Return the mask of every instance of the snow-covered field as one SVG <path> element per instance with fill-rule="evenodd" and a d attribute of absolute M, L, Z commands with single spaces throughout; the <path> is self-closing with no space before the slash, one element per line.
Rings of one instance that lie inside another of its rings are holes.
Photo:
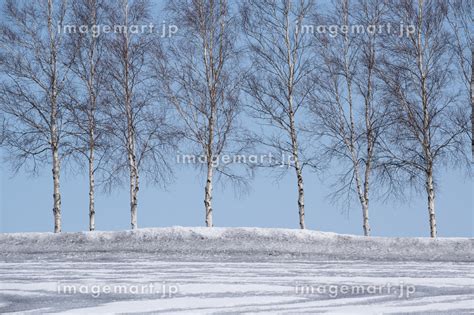
<path fill-rule="evenodd" d="M 259 313 L 266 314 L 295 314 L 302 313 L 357 314 L 406 313 L 465 314 L 474 312 L 473 239 L 371 238 L 306 231 L 279 229 L 231 228 L 181 228 L 177 227 L 118 232 L 70 233 L 58 235 L 44 233 L 0 234 L 0 313 L 134 313 L 225 314 Z"/>

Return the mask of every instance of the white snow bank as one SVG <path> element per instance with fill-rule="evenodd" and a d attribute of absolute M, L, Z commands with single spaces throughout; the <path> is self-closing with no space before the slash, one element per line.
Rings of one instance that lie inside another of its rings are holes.
<path fill-rule="evenodd" d="M 174 255 L 205 256 L 285 256 L 292 257 L 299 256 L 312 259 L 349 259 L 392 260 L 406 261 L 410 260 L 427 261 L 474 261 L 474 238 L 407 238 L 367 237 L 303 230 L 264 228 L 216 228 L 194 227 L 170 227 L 168 228 L 155 228 L 110 232 L 99 231 L 70 233 L 10 233 L 0 234 L 0 254 L 6 257 L 27 254 L 56 253 L 117 252 L 139 252 L 159 254 L 161 258 Z"/>

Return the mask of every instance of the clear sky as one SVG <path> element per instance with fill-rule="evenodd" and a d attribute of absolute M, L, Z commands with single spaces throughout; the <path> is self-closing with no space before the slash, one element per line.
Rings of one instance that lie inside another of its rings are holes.
<path fill-rule="evenodd" d="M 292 169 L 281 181 L 261 170 L 250 184 L 252 188 L 248 194 L 240 196 L 235 194 L 231 186 L 224 190 L 216 185 L 213 202 L 215 226 L 248 226 L 298 228 L 298 215 L 296 181 L 294 173 Z M 204 226 L 204 176 L 191 166 L 181 166 L 175 170 L 175 180 L 165 189 L 142 185 L 139 193 L 138 212 L 138 227 L 185 226 Z M 1 178 L 0 209 L 0 232 L 53 231 L 51 166 L 45 165 L 37 178 L 21 172 L 13 177 L 7 164 L 0 164 Z M 329 171 L 323 176 L 307 172 L 305 176 L 305 203 L 307 229 L 353 234 L 362 234 L 362 218 L 360 206 L 356 200 L 349 209 L 328 203 L 326 196 L 330 191 L 328 185 L 334 181 Z M 436 207 L 439 236 L 473 236 L 474 225 L 473 212 L 473 192 L 472 179 L 459 171 L 443 172 L 438 179 L 438 191 Z M 372 199 L 370 209 L 370 221 L 373 236 L 429 236 L 428 214 L 425 195 L 415 195 L 407 201 L 391 200 L 385 203 Z M 63 231 L 84 231 L 88 229 L 88 190 L 86 174 L 63 173 L 61 179 Z M 96 229 L 101 230 L 121 230 L 130 228 L 129 195 L 127 187 L 119 187 L 109 195 L 97 192 L 96 201 Z"/>

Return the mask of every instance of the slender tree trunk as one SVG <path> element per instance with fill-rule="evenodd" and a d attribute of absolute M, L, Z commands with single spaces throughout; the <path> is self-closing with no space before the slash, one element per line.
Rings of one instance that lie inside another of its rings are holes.
<path fill-rule="evenodd" d="M 285 35 L 285 40 L 287 48 L 287 60 L 289 68 L 288 91 L 290 129 L 290 133 L 292 148 L 292 153 L 294 161 L 297 180 L 298 196 L 299 224 L 301 229 L 305 229 L 305 218 L 304 195 L 304 185 L 302 171 L 302 167 L 299 160 L 299 152 L 295 122 L 295 110 L 293 102 L 293 92 L 295 77 L 294 79 L 295 73 L 296 55 L 292 52 L 291 45 L 290 34 L 289 36 L 290 28 L 289 15 L 286 16 Z M 287 3 L 290 7 L 291 1 Z"/>
<path fill-rule="evenodd" d="M 355 158 L 355 154 L 352 149 L 351 149 L 354 168 L 356 185 L 357 192 L 362 209 L 363 225 L 364 236 L 370 236 L 369 214 L 368 191 L 369 187 L 367 169 L 366 172 L 366 179 L 364 183 L 362 189 L 362 180 L 360 175 L 359 166 L 358 160 Z"/>
<path fill-rule="evenodd" d="M 125 31 L 124 53 L 123 57 L 124 63 L 124 85 L 123 85 L 125 97 L 125 107 L 127 123 L 127 137 L 126 141 L 130 176 L 130 200 L 131 222 L 131 229 L 135 229 L 138 228 L 137 219 L 137 206 L 138 202 L 139 180 L 137 160 L 135 148 L 135 133 L 132 106 L 131 93 L 129 80 L 129 72 L 130 68 L 129 57 L 129 40 L 128 33 Z M 125 25 L 128 25 L 128 1 L 125 1 L 124 14 L 125 12 Z"/>
<path fill-rule="evenodd" d="M 424 156 L 426 160 L 426 182 L 425 186 L 427 194 L 428 200 L 428 208 L 430 228 L 430 236 L 434 238 L 437 236 L 437 230 L 435 214 L 435 196 L 433 174 L 433 163 L 431 151 L 430 146 L 428 120 L 429 121 L 427 100 L 425 90 L 425 81 L 426 80 L 422 79 L 422 83 L 423 89 L 422 91 L 424 119 L 423 142 L 422 144 L 424 153 Z"/>
<path fill-rule="evenodd" d="M 50 61 L 49 59 L 51 70 L 51 91 L 50 100 L 51 104 L 50 123 L 50 138 L 52 154 L 53 195 L 53 203 L 54 225 L 54 232 L 57 233 L 61 232 L 61 206 L 60 183 L 60 169 L 59 144 L 57 122 L 57 73 L 56 46 L 52 23 L 53 9 L 53 0 L 48 0 L 48 32 L 50 44 Z"/>
<path fill-rule="evenodd" d="M 426 175 L 427 177 L 426 184 L 426 188 L 428 199 L 428 210 L 429 216 L 430 232 L 430 236 L 434 239 L 437 235 L 437 229 L 435 213 L 435 195 L 432 170 L 429 170 Z"/>
<path fill-rule="evenodd" d="M 89 230 L 94 232 L 95 228 L 95 199 L 94 195 L 95 187 L 94 164 L 94 151 L 93 147 L 90 148 L 89 157 Z M 90 136 L 93 137 L 93 131 L 92 131 Z"/>
<path fill-rule="evenodd" d="M 304 185 L 302 172 L 302 168 L 299 160 L 298 153 L 298 145 L 294 119 L 294 114 L 292 110 L 292 98 L 290 96 L 290 129 L 291 135 L 290 133 L 292 148 L 292 152 L 297 180 L 298 196 L 299 221 L 300 228 L 305 230 L 305 217 L 304 196 Z"/>
<path fill-rule="evenodd" d="M 426 85 L 427 83 L 427 73 L 424 66 L 424 47 L 422 43 L 422 37 L 421 26 L 418 30 L 417 41 L 418 65 L 421 87 L 421 98 L 423 114 L 423 120 L 421 144 L 425 161 L 425 169 L 426 181 L 425 186 L 428 199 L 428 208 L 430 228 L 430 236 L 434 239 L 437 235 L 437 230 L 435 214 L 435 196 L 433 174 L 433 158 L 431 146 L 431 122 L 429 110 L 428 90 Z M 423 8 L 423 0 L 418 0 L 418 25 L 422 26 Z"/>
<path fill-rule="evenodd" d="M 88 83 L 89 87 L 89 93 L 91 102 L 90 104 L 90 108 L 88 112 L 89 118 L 88 116 L 89 127 L 88 125 L 89 139 L 89 157 L 88 159 L 89 165 L 89 230 L 91 231 L 95 230 L 95 130 L 96 126 L 95 124 L 96 96 L 93 90 L 94 88 L 94 82 L 95 70 L 92 64 L 93 60 L 93 52 L 90 57 L 90 78 Z"/>
<path fill-rule="evenodd" d="M 214 135 L 215 117 L 217 106 L 215 99 L 215 91 L 212 89 L 210 89 L 211 101 L 211 115 L 208 120 L 209 128 L 208 138 L 206 150 L 207 160 L 207 173 L 205 189 L 205 196 L 204 201 L 206 216 L 206 227 L 213 227 L 213 216 L 212 201 L 213 179 L 213 151 Z"/>
<path fill-rule="evenodd" d="M 365 164 L 365 172 L 364 177 L 363 188 L 362 189 L 361 179 L 359 171 L 359 164 L 356 159 L 356 161 L 354 166 L 356 171 L 355 178 L 356 176 L 357 189 L 362 209 L 363 225 L 364 236 L 370 236 L 371 230 L 369 222 L 369 187 L 370 183 L 371 157 L 370 148 L 369 150 L 369 156 L 367 161 Z"/>
<path fill-rule="evenodd" d="M 362 179 L 360 167 L 359 159 L 355 150 L 355 140 L 356 136 L 355 131 L 354 115 L 353 114 L 351 81 L 347 81 L 348 90 L 350 129 L 350 138 L 345 140 L 347 146 L 350 151 L 353 165 L 357 192 L 362 210 L 363 226 L 364 236 L 370 236 L 369 213 L 369 201 L 368 203 L 369 189 L 370 171 L 371 163 L 370 164 L 371 155 L 370 142 L 367 143 L 368 151 L 367 161 L 365 164 L 365 170 L 364 179 Z M 365 104 L 366 120 L 366 129 L 368 125 L 368 112 L 367 103 Z M 370 136 L 366 137 L 369 141 Z M 370 131 L 367 132 L 369 135 Z"/>
<path fill-rule="evenodd" d="M 370 107 L 371 84 L 372 64 L 368 64 L 367 94 L 364 97 L 364 103 L 365 123 L 367 138 L 367 156 L 365 166 L 365 171 L 364 178 L 362 178 L 360 164 L 358 155 L 356 151 L 356 143 L 357 139 L 354 112 L 352 89 L 352 73 L 350 69 L 350 45 L 348 36 L 344 36 L 343 61 L 343 70 L 347 91 L 347 100 L 349 108 L 349 137 L 344 135 L 344 141 L 346 146 L 350 152 L 353 166 L 357 192 L 362 210 L 363 226 L 364 236 L 370 236 L 369 213 L 369 200 L 368 202 L 369 193 L 371 158 L 372 149 L 371 146 L 371 131 L 369 107 Z M 349 4 L 347 0 L 343 2 L 343 20 L 345 25 L 349 25 Z M 340 105 L 341 117 L 345 117 L 344 110 Z M 345 119 L 340 120 L 344 121 Z"/>
<path fill-rule="evenodd" d="M 137 207 L 138 201 L 139 181 L 138 168 L 135 151 L 135 136 L 133 128 L 132 116 L 130 100 L 127 95 L 126 105 L 128 130 L 127 131 L 127 142 L 128 158 L 130 177 L 130 200 L 131 222 L 131 228 L 134 229 L 138 228 L 137 219 Z"/>
<path fill-rule="evenodd" d="M 364 193 L 363 214 L 363 223 L 364 235 L 366 236 L 370 236 L 371 232 L 371 230 L 369 222 L 369 185 L 371 165 L 370 160 L 371 162 L 371 157 L 369 153 L 369 157 L 368 160 L 366 164 L 365 174 L 364 187 Z"/>
<path fill-rule="evenodd" d="M 365 163 L 364 186 L 363 201 L 364 199 L 363 208 L 363 227 L 365 236 L 370 236 L 371 230 L 369 223 L 369 195 L 370 179 L 372 164 L 372 160 L 374 152 L 373 125 L 372 127 L 371 113 L 372 103 L 371 104 L 372 90 L 372 72 L 375 65 L 375 49 L 374 47 L 375 43 L 370 42 L 370 51 L 368 67 L 367 92 L 364 103 L 365 124 L 367 155 Z"/>
<path fill-rule="evenodd" d="M 371 229 L 369 222 L 369 187 L 370 183 L 371 155 L 371 145 L 369 141 L 370 137 L 368 135 L 368 155 L 367 160 L 365 164 L 365 169 L 364 178 L 362 179 L 359 161 L 355 151 L 354 144 L 355 133 L 354 128 L 354 121 L 353 117 L 351 96 L 349 96 L 350 102 L 350 128 L 351 132 L 350 139 L 345 140 L 346 144 L 349 148 L 353 165 L 357 192 L 361 206 L 362 210 L 363 226 L 364 236 L 370 236 Z M 350 90 L 350 84 L 349 86 L 349 92 Z M 366 116 L 367 114 L 367 108 L 366 110 Z"/>
<path fill-rule="evenodd" d="M 364 236 L 370 236 L 371 228 L 370 230 L 369 219 L 369 207 L 367 202 L 365 200 L 362 205 L 363 215 L 363 224 Z"/>
<path fill-rule="evenodd" d="M 96 104 L 95 81 L 95 68 L 96 64 L 94 59 L 96 44 L 96 40 L 93 36 L 88 56 L 89 60 L 89 75 L 88 86 L 90 99 L 89 122 L 89 230 L 94 232 L 95 228 L 95 158 L 95 133 L 96 123 L 95 119 L 96 109 Z M 93 8 L 92 15 L 92 22 L 95 26 L 97 22 L 96 2 L 94 0 L 91 4 Z"/>
<path fill-rule="evenodd" d="M 206 214 L 205 221 L 207 227 L 213 227 L 213 218 L 212 201 L 213 179 L 213 166 L 208 161 L 207 169 L 207 173 L 205 189 L 205 196 L 204 200 L 205 210 Z"/>
<path fill-rule="evenodd" d="M 304 186 L 302 172 L 299 162 L 297 157 L 295 157 L 295 168 L 297 176 L 298 196 L 299 219 L 299 224 L 301 229 L 305 229 L 305 218 L 304 197 Z"/>
<path fill-rule="evenodd" d="M 367 161 L 365 167 L 364 189 L 364 193 L 363 216 L 363 227 L 365 236 L 370 236 L 371 230 L 369 223 L 369 196 L 370 176 L 371 170 L 372 148 L 371 131 L 369 128 L 368 137 L 368 154 Z"/>
<path fill-rule="evenodd" d="M 289 15 L 287 14 L 285 23 L 285 41 L 287 49 L 287 62 L 289 69 L 289 75 L 287 83 L 288 99 L 288 110 L 292 151 L 292 155 L 294 160 L 294 165 L 297 179 L 298 199 L 299 223 L 301 229 L 305 229 L 305 217 L 304 194 L 304 185 L 302 171 L 302 167 L 299 160 L 299 153 L 295 117 L 295 109 L 293 101 L 295 77 L 296 54 L 292 50 L 290 36 L 290 26 Z M 288 4 L 289 8 L 291 4 L 291 0 Z"/>
<path fill-rule="evenodd" d="M 53 178 L 53 200 L 54 228 L 54 232 L 57 233 L 61 232 L 61 206 L 60 183 L 60 163 L 58 151 L 57 143 L 52 144 L 52 158 L 53 166 L 52 170 Z"/>
<path fill-rule="evenodd" d="M 138 194 L 139 189 L 138 176 L 137 172 L 132 170 L 131 175 L 130 196 L 131 200 L 130 204 L 131 208 L 131 228 L 134 229 L 138 228 L 137 217 Z"/>
<path fill-rule="evenodd" d="M 362 185 L 362 179 L 360 173 L 359 163 L 355 155 L 354 149 L 350 147 L 353 161 L 354 173 L 356 184 L 357 193 L 358 195 L 362 210 L 363 226 L 364 236 L 370 236 L 370 231 L 371 231 L 369 223 L 369 198 L 368 200 L 369 192 L 369 174 L 370 172 L 368 167 L 366 162 L 366 167 L 364 183 Z"/>
<path fill-rule="evenodd" d="M 130 176 L 130 200 L 131 222 L 131 228 L 134 229 L 138 228 L 137 219 L 137 215 L 138 193 L 139 189 L 138 174 L 136 159 L 135 152 L 135 145 L 133 132 L 130 126 L 127 139 L 128 145 L 128 156 Z"/>
<path fill-rule="evenodd" d="M 53 76 L 53 87 L 51 101 L 52 108 L 51 113 L 51 137 L 52 164 L 53 186 L 53 203 L 54 225 L 54 232 L 57 233 L 61 232 L 61 205 L 60 182 L 60 163 L 58 143 L 58 133 L 56 120 L 57 114 L 57 110 L 56 91 L 55 87 L 56 83 L 56 78 L 57 77 Z"/>

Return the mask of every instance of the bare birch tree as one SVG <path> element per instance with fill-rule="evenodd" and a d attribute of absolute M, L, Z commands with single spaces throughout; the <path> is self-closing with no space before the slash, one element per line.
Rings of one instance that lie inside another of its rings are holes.
<path fill-rule="evenodd" d="M 305 229 L 305 212 L 303 168 L 310 163 L 305 157 L 301 131 L 303 127 L 301 114 L 307 104 L 309 92 L 313 88 L 310 80 L 314 69 L 314 61 L 310 53 L 310 45 L 311 35 L 298 32 L 298 27 L 304 24 L 310 13 L 313 5 L 313 1 L 300 0 L 296 1 L 286 0 L 264 0 L 262 1 L 244 1 L 241 8 L 244 30 L 247 38 L 249 55 L 251 62 L 251 69 L 245 89 L 250 98 L 250 113 L 261 121 L 275 128 L 275 133 L 264 135 L 257 141 L 276 151 L 277 156 L 290 156 L 292 161 L 291 166 L 295 171 L 298 196 L 299 225 L 301 229 Z"/>
<path fill-rule="evenodd" d="M 144 175 L 152 183 L 164 185 L 168 178 L 170 169 L 168 156 L 170 148 L 174 147 L 177 134 L 175 130 L 168 120 L 166 107 L 161 104 L 157 103 L 155 82 L 152 76 L 150 63 L 152 59 L 151 54 L 156 39 L 152 30 L 148 28 L 144 31 L 133 31 L 133 25 L 137 26 L 150 25 L 150 11 L 149 2 L 145 0 L 121 0 L 109 5 L 108 24 L 122 26 L 122 31 L 115 32 L 107 37 L 107 59 L 106 67 L 109 78 L 107 87 L 108 93 L 107 132 L 111 142 L 111 153 L 113 157 L 111 165 L 108 169 L 108 181 L 110 185 L 121 182 L 121 174 L 128 173 L 129 183 L 131 222 L 131 229 L 138 228 L 137 218 L 138 194 L 140 186 L 140 174 Z"/>
<path fill-rule="evenodd" d="M 3 145 L 7 147 L 12 162 L 16 170 L 27 164 L 31 165 L 33 172 L 37 170 L 38 165 L 45 163 L 51 164 L 53 181 L 53 198 L 54 232 L 61 232 L 61 200 L 60 185 L 61 163 L 64 138 L 65 90 L 68 86 L 68 75 L 69 61 L 65 60 L 64 49 L 64 35 L 58 31 L 58 25 L 62 25 L 66 14 L 67 1 L 18 1 L 6 0 L 3 5 L 6 19 L 1 25 L 0 34 L 1 51 L 0 56 L 0 69 L 2 76 L 0 95 L 1 110 L 7 122 Z"/>
<path fill-rule="evenodd" d="M 384 43 L 384 65 L 379 73 L 386 85 L 385 102 L 392 107 L 391 116 L 394 124 L 386 141 L 385 152 L 391 161 L 387 169 L 399 174 L 404 173 L 409 181 L 415 184 L 415 188 L 423 187 L 426 194 L 431 238 L 437 236 L 437 225 L 435 207 L 435 201 L 437 189 L 436 177 L 441 168 L 448 163 L 458 165 L 468 160 L 465 153 L 466 147 L 465 134 L 453 118 L 458 110 L 458 104 L 451 85 L 453 74 L 452 64 L 453 56 L 450 48 L 451 34 L 446 28 L 447 3 L 440 1 L 420 1 L 402 1 L 391 4 L 390 15 L 393 22 L 414 26 L 414 32 L 399 36 L 386 37 Z"/>
<path fill-rule="evenodd" d="M 79 0 L 72 3 L 71 18 L 69 22 L 76 28 L 87 26 L 88 32 L 77 32 L 69 34 L 68 47 L 69 51 L 75 55 L 75 61 L 72 65 L 71 69 L 78 79 L 79 83 L 74 97 L 75 101 L 69 105 L 69 123 L 75 127 L 71 131 L 74 140 L 73 149 L 74 153 L 78 153 L 80 163 L 85 160 L 87 164 L 88 175 L 89 215 L 89 231 L 95 230 L 95 201 L 96 175 L 102 160 L 105 156 L 106 141 L 104 127 L 104 116 L 101 109 L 104 97 L 106 76 L 105 63 L 103 59 L 105 51 L 103 36 L 107 36 L 91 31 L 104 22 L 106 5 L 103 0 Z"/>
<path fill-rule="evenodd" d="M 354 191 L 362 208 L 363 227 L 364 235 L 369 237 L 371 229 L 369 222 L 369 190 L 373 183 L 372 178 L 377 161 L 377 142 L 387 122 L 386 115 L 387 107 L 380 102 L 379 83 L 376 74 L 376 66 L 379 36 L 376 32 L 357 33 L 350 31 L 333 35 L 323 34 L 315 34 L 315 45 L 320 66 L 315 76 L 316 87 L 311 94 L 311 107 L 315 120 L 313 131 L 323 137 L 324 156 L 329 160 L 336 159 L 343 166 L 343 174 L 336 179 L 334 197 L 339 199 L 342 194 L 348 194 L 348 199 Z M 339 25 L 350 30 L 352 25 L 381 25 L 386 4 L 378 1 L 362 0 L 351 3 L 347 0 L 335 2 L 329 14 L 323 17 L 314 16 L 319 25 Z"/>
<path fill-rule="evenodd" d="M 163 79 L 166 83 L 165 96 L 169 103 L 173 105 L 182 124 L 183 134 L 190 144 L 195 155 L 204 157 L 205 163 L 204 167 L 206 175 L 204 190 L 205 223 L 208 228 L 214 226 L 212 201 L 215 180 L 222 177 L 236 184 L 245 182 L 246 175 L 240 173 L 225 163 L 219 163 L 220 156 L 243 152 L 246 147 L 245 140 L 238 140 L 238 134 L 243 135 L 244 131 L 239 126 L 238 116 L 240 112 L 240 89 L 242 81 L 242 72 L 239 64 L 236 29 L 237 25 L 236 17 L 227 0 L 180 0 L 168 2 L 167 10 L 170 21 L 179 21 L 179 32 L 171 38 L 165 48 L 167 57 L 161 71 Z"/>

